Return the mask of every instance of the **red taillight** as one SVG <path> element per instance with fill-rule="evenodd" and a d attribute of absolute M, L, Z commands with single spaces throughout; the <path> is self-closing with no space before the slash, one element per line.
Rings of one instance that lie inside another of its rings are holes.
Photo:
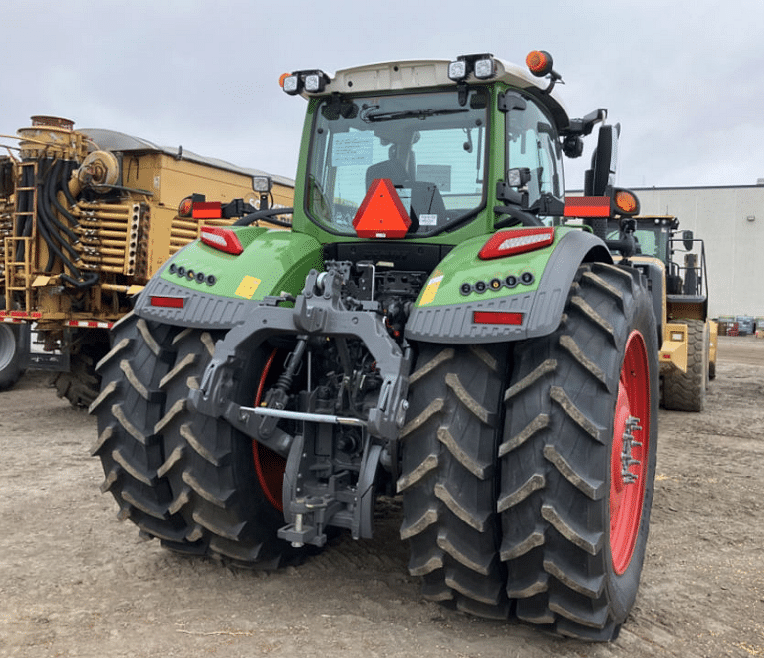
<path fill-rule="evenodd" d="M 193 218 L 202 219 L 221 218 L 222 214 L 221 206 L 221 202 L 202 202 L 198 201 L 193 204 L 192 214 Z"/>
<path fill-rule="evenodd" d="M 551 245 L 554 241 L 554 228 L 550 227 L 515 229 L 497 232 L 487 241 L 478 254 L 479 258 L 484 260 L 510 256 L 543 248 Z"/>
<path fill-rule="evenodd" d="M 235 232 L 229 228 L 223 227 L 201 226 L 200 237 L 203 243 L 229 254 L 238 255 L 243 252 L 243 247 Z"/>
<path fill-rule="evenodd" d="M 564 216 L 567 217 L 581 218 L 610 217 L 611 213 L 611 198 L 603 196 L 601 197 L 565 197 L 565 203 Z"/>
<path fill-rule="evenodd" d="M 179 297 L 150 296 L 150 305 L 155 307 L 166 308 L 173 308 L 182 309 L 184 305 L 184 298 Z"/>
<path fill-rule="evenodd" d="M 366 195 L 353 220 L 353 225 L 358 236 L 362 238 L 404 238 L 411 224 L 411 220 L 400 199 L 390 179 L 376 179 L 370 186 Z"/>
<path fill-rule="evenodd" d="M 523 314 L 515 312 L 483 311 L 473 311 L 473 324 L 480 324 L 514 325 L 518 326 L 523 324 Z"/>

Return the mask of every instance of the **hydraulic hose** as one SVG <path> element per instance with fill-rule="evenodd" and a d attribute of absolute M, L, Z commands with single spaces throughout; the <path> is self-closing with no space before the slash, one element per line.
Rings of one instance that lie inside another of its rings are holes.
<path fill-rule="evenodd" d="M 38 228 L 50 251 L 49 258 L 44 271 L 51 271 L 55 261 L 54 254 L 62 260 L 63 265 L 79 278 L 80 273 L 76 266 L 66 257 L 61 249 L 55 244 L 54 240 L 58 242 L 75 260 L 79 260 L 79 255 L 72 245 L 61 237 L 56 228 L 69 232 L 75 241 L 79 238 L 67 228 L 62 225 L 48 206 L 50 202 L 50 189 L 54 180 L 52 174 L 54 166 L 50 166 L 38 186 Z"/>
<path fill-rule="evenodd" d="M 282 221 L 271 219 L 269 218 L 279 215 L 291 214 L 294 212 L 294 208 L 269 208 L 271 209 L 257 211 L 244 216 L 240 218 L 233 223 L 233 226 L 248 226 L 253 222 L 262 219 L 268 219 L 268 221 L 277 225 L 287 228 L 291 228 L 291 224 Z"/>

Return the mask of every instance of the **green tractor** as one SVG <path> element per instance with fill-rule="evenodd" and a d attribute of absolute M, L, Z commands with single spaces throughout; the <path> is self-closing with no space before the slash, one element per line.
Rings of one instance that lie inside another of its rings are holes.
<path fill-rule="evenodd" d="M 618 130 L 601 110 L 571 120 L 552 89 L 560 78 L 547 52 L 535 51 L 523 69 L 483 53 L 445 61 L 400 61 L 347 69 L 330 76 L 317 69 L 282 76 L 283 91 L 308 99 L 290 232 L 248 226 L 255 220 L 285 212 L 276 208 L 246 215 L 230 227 L 202 227 L 200 239 L 179 252 L 149 281 L 132 312 L 113 328 L 113 348 L 98 366 L 104 384 L 90 411 L 98 415 L 99 438 L 95 448 L 106 474 L 102 489 L 116 497 L 121 513 L 170 550 L 268 569 L 298 562 L 344 528 L 356 539 L 373 537 L 375 501 L 381 496 L 402 497 L 401 537 L 410 545 L 409 572 L 421 578 L 424 597 L 482 617 L 534 622 L 567 636 L 608 641 L 615 637 L 636 599 L 648 535 L 657 441 L 658 334 L 647 280 L 627 258 L 636 251 L 629 219 L 640 207 L 633 193 L 613 187 Z M 584 197 L 565 199 L 562 159 L 582 155 L 583 141 L 600 124 Z M 607 241 L 608 219 L 622 217 L 618 239 Z M 625 256 L 614 265 L 610 249 Z"/>

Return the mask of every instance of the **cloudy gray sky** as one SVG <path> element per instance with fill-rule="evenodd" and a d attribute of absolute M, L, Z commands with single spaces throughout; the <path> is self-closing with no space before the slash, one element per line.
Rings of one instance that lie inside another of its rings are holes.
<path fill-rule="evenodd" d="M 550 50 L 566 84 L 559 89 L 571 115 L 580 116 L 598 107 L 608 107 L 611 121 L 622 123 L 619 185 L 634 186 L 749 185 L 764 177 L 764 2 L 760 0 L 608 0 L 544 1 L 368 0 L 309 2 L 294 0 L 148 0 L 50 3 L 33 0 L 0 0 L 3 54 L 0 64 L 0 134 L 14 134 L 34 113 L 69 117 L 80 127 L 113 129 L 166 145 L 287 176 L 294 176 L 305 101 L 282 93 L 277 82 L 282 72 L 311 68 L 327 71 L 378 61 L 452 57 L 483 51 L 522 65 L 528 50 Z M 582 161 L 568 168 L 567 187 L 581 187 Z"/>

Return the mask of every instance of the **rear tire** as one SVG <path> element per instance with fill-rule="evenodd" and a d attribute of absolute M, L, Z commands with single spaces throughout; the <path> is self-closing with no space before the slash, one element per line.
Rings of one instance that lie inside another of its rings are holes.
<path fill-rule="evenodd" d="M 283 478 L 284 461 L 275 456 L 273 460 L 259 459 L 260 466 L 268 471 L 264 479 L 258 478 L 258 466 L 252 440 L 240 433 L 224 420 L 195 412 L 188 402 L 189 389 L 198 388 L 204 370 L 214 354 L 214 343 L 224 336 L 220 333 L 186 329 L 175 336 L 173 343 L 176 349 L 174 365 L 159 384 L 166 395 L 165 411 L 155 430 L 164 437 L 164 461 L 158 472 L 168 479 L 172 493 L 171 511 L 180 515 L 189 529 L 185 542 L 179 545 L 163 540 L 165 547 L 184 553 L 202 554 L 242 566 L 273 569 L 296 560 L 303 553 L 277 537 L 277 530 L 285 524 L 283 515 L 270 499 L 261 482 L 269 482 L 274 489 Z M 253 374 L 264 372 L 265 349 L 260 347 L 244 370 L 249 376 L 239 378 L 232 399 L 247 406 L 254 405 L 258 380 Z"/>
<path fill-rule="evenodd" d="M 506 405 L 504 439 L 499 448 L 501 487 L 498 504 L 503 530 L 500 555 L 507 569 L 507 596 L 515 602 L 516 616 L 528 622 L 551 625 L 560 634 L 591 640 L 614 640 L 635 601 L 644 558 L 652 499 L 657 433 L 657 338 L 650 298 L 633 273 L 611 265 L 593 264 L 580 267 L 560 326 L 555 334 L 516 345 L 511 385 L 504 396 Z M 623 439 L 629 427 L 641 446 Z M 622 460 L 634 459 L 639 463 L 627 465 L 626 477 Z M 639 417 L 639 429 L 627 419 Z"/>
<path fill-rule="evenodd" d="M 675 322 L 687 325 L 688 338 L 687 371 L 683 373 L 675 368 L 663 375 L 663 405 L 666 409 L 682 411 L 702 411 L 704 407 L 707 383 L 709 378 L 708 370 L 709 366 L 708 357 L 708 334 L 706 328 L 706 323 L 701 320 L 686 319 Z"/>
<path fill-rule="evenodd" d="M 158 472 L 165 460 L 161 437 L 154 428 L 162 413 L 165 395 L 158 385 L 169 370 L 172 361 L 171 342 L 175 328 L 143 320 L 131 312 L 113 327 L 114 346 L 98 364 L 97 369 L 102 378 L 102 390 L 90 407 L 90 413 L 97 415 L 99 435 L 91 454 L 100 458 L 106 476 L 100 491 L 112 493 L 120 508 L 119 518 L 133 520 L 144 536 L 177 543 L 185 543 L 188 530 L 184 518 L 171 510 L 173 499 L 169 481 Z"/>
<path fill-rule="evenodd" d="M 498 525 L 495 510 L 496 488 L 495 454 L 501 423 L 501 394 L 505 380 L 507 346 L 491 345 L 491 353 L 483 347 L 441 346 L 421 344 L 416 371 L 412 374 L 408 421 L 401 434 L 402 472 L 397 484 L 398 491 L 403 493 L 404 517 L 400 536 L 410 542 L 410 574 L 423 577 L 423 595 L 432 601 L 453 601 L 460 610 L 483 617 L 507 619 L 510 607 L 503 588 L 504 570 L 498 558 Z"/>

